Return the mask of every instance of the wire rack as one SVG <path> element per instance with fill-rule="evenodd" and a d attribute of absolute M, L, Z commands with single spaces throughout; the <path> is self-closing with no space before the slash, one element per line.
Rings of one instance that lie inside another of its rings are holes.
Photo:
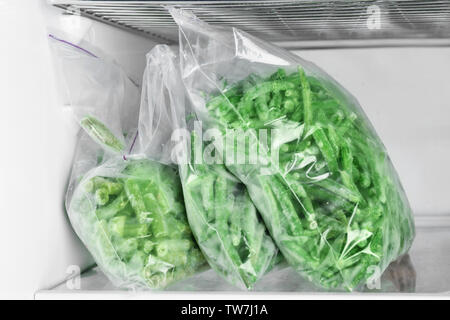
<path fill-rule="evenodd" d="M 342 0 L 335 1 L 287 0 L 209 1 L 91 1 L 49 0 L 53 4 L 63 9 L 68 13 L 79 14 L 145 35 L 161 43 L 174 44 L 177 40 L 177 26 L 163 5 L 170 5 L 191 10 L 200 18 L 212 24 L 236 27 L 289 48 L 355 46 L 450 45 L 450 1 L 402 0 L 393 1 L 381 0 L 354 1 Z"/>

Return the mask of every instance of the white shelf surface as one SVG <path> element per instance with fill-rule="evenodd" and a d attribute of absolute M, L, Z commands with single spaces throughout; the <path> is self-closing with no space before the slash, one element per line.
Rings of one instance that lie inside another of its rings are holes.
<path fill-rule="evenodd" d="M 392 298 L 439 298 L 450 299 L 450 216 L 416 219 L 417 229 L 416 237 L 408 257 L 403 258 L 401 262 L 393 263 L 383 275 L 381 279 L 380 289 L 369 290 L 365 287 L 364 292 L 342 293 L 324 292 L 314 287 L 288 267 L 273 271 L 266 275 L 256 286 L 253 292 L 239 291 L 221 279 L 211 270 L 207 271 L 175 284 L 163 291 L 128 291 L 115 288 L 112 284 L 98 268 L 93 268 L 81 274 L 80 289 L 69 289 L 67 280 L 52 289 L 38 291 L 35 295 L 35 299 L 230 299 L 306 299 L 311 298 L 324 299 L 345 298 L 369 299 Z"/>

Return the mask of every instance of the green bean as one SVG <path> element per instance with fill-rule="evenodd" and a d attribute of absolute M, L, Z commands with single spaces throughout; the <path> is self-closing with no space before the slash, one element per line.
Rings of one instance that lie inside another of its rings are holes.
<path fill-rule="evenodd" d="M 81 127 L 98 143 L 116 152 L 119 152 L 123 150 L 125 146 L 119 139 L 115 137 L 113 133 L 108 129 L 104 123 L 92 116 L 85 116 L 80 122 Z"/>

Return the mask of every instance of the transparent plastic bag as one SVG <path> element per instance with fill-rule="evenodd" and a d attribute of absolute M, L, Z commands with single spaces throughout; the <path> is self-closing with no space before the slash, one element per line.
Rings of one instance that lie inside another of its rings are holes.
<path fill-rule="evenodd" d="M 106 57 L 99 57 L 92 52 L 50 34 L 49 39 L 53 55 L 59 87 L 60 96 L 64 105 L 69 107 L 79 124 L 93 139 L 107 150 L 113 152 L 122 152 L 126 145 L 123 135 L 125 131 L 122 127 L 121 107 L 137 117 L 138 94 L 131 95 L 127 92 L 136 93 L 137 88 L 127 77 L 119 67 Z M 136 124 L 137 119 L 130 119 L 130 122 Z"/>
<path fill-rule="evenodd" d="M 194 117 L 189 111 L 185 90 L 178 71 L 177 59 L 169 47 L 164 45 L 159 45 L 154 47 L 147 56 L 147 68 L 144 75 L 141 117 L 147 124 L 145 136 L 152 137 L 146 153 L 150 158 L 178 163 L 189 224 L 200 248 L 211 267 L 230 283 L 244 289 L 251 289 L 257 281 L 277 263 L 281 260 L 281 255 L 277 255 L 278 251 L 259 216 L 243 184 L 227 171 L 224 165 L 220 164 L 209 165 L 201 160 L 199 164 L 194 160 L 197 152 L 202 153 L 208 147 L 195 137 L 202 134 L 201 129 L 194 131 Z"/>
<path fill-rule="evenodd" d="M 73 228 L 90 252 L 101 269 L 116 286 L 135 289 L 162 288 L 175 281 L 183 279 L 205 268 L 206 262 L 196 244 L 188 225 L 179 176 L 176 168 L 149 159 L 136 148 L 139 102 L 139 92 L 118 66 L 106 59 L 100 58 L 74 45 L 58 39 L 50 38 L 58 62 L 57 67 L 62 71 L 60 81 L 64 83 L 65 93 L 70 98 L 66 104 L 72 109 L 83 130 L 76 151 L 71 178 L 66 196 L 66 209 Z M 83 119 L 89 119 L 89 125 L 84 125 Z"/>
<path fill-rule="evenodd" d="M 272 237 L 290 265 L 317 285 L 334 290 L 353 290 L 366 281 L 380 276 L 390 262 L 408 251 L 414 238 L 414 223 L 407 199 L 384 147 L 355 98 L 318 67 L 291 53 L 234 28 L 224 28 L 208 25 L 188 12 L 169 8 L 180 29 L 180 60 L 181 75 L 197 116 L 207 128 L 218 128 L 222 134 L 222 141 L 233 141 L 215 144 L 228 169 L 245 184 Z M 234 136 L 248 138 L 247 148 L 257 150 L 257 162 L 240 162 L 234 159 L 248 155 L 234 148 Z M 228 157 L 230 152 L 236 152 L 236 158 Z M 244 132 L 235 134 L 240 128 Z"/>
<path fill-rule="evenodd" d="M 126 161 L 119 157 L 113 157 L 105 163 L 87 172 L 74 191 L 67 208 L 72 225 L 91 253 L 97 263 L 114 284 L 120 287 L 135 288 L 162 288 L 175 281 L 183 279 L 201 270 L 205 264 L 204 258 L 194 241 L 187 222 L 179 176 L 174 168 L 149 160 L 144 157 L 128 157 Z"/>

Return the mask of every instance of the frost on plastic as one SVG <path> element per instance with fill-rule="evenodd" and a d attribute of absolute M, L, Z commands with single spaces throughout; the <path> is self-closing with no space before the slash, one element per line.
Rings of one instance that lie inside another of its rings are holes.
<path fill-rule="evenodd" d="M 163 288 L 174 281 L 183 279 L 203 269 L 207 264 L 195 242 L 187 222 L 181 186 L 177 170 L 172 167 L 148 159 L 135 147 L 138 108 L 139 104 L 139 92 L 118 66 L 109 61 L 87 53 L 82 49 L 64 41 L 51 39 L 60 72 L 60 80 L 65 86 L 65 94 L 72 98 L 65 100 L 83 129 L 76 151 L 69 188 L 66 195 L 66 207 L 72 226 L 92 255 L 97 264 L 116 286 L 127 288 Z"/>
<path fill-rule="evenodd" d="M 201 155 L 203 152 L 203 142 L 196 139 L 196 132 L 192 130 L 192 114 L 190 114 L 184 87 L 179 74 L 175 56 L 168 46 L 158 45 L 147 56 L 147 67 L 144 79 L 144 93 L 141 108 L 147 106 L 147 110 L 140 110 L 144 117 L 153 121 L 145 121 L 154 125 L 146 127 L 147 135 L 152 136 L 151 143 L 148 147 L 150 157 L 176 162 L 179 166 L 187 214 L 190 226 L 200 248 L 209 264 L 215 271 L 229 282 L 241 288 L 251 289 L 254 285 L 281 257 L 277 255 L 278 250 L 269 236 L 263 223 L 259 219 L 256 209 L 251 200 L 244 185 L 231 174 L 220 164 L 197 164 L 193 161 L 195 157 L 194 146 L 198 141 Z M 177 134 L 172 135 L 175 129 L 180 129 Z"/>
<path fill-rule="evenodd" d="M 414 238 L 414 226 L 410 206 L 384 147 L 356 100 L 329 76 L 316 66 L 282 49 L 235 29 L 220 28 L 208 25 L 187 12 L 170 9 L 180 29 L 181 74 L 196 113 L 199 119 L 227 135 L 226 129 L 270 129 L 270 144 L 273 148 L 264 148 L 256 136 L 254 141 L 264 153 L 263 162 L 253 165 L 226 164 L 228 169 L 245 184 L 252 199 L 277 245 L 290 265 L 313 282 L 325 288 L 353 290 L 372 276 L 374 272 L 382 273 L 390 262 L 408 251 Z"/>

